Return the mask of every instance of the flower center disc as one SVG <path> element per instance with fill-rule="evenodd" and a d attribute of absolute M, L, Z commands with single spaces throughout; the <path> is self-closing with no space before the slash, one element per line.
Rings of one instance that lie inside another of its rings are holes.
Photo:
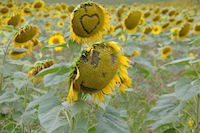
<path fill-rule="evenodd" d="M 103 89 L 105 87 L 106 87 L 113 78 L 115 74 L 116 74 L 119 67 L 119 62 L 117 58 L 117 53 L 109 46 L 107 46 L 103 44 L 97 44 L 99 45 L 95 45 L 93 49 L 89 52 L 86 52 L 84 56 L 83 54 L 80 59 L 78 64 L 78 68 L 80 73 L 80 77 L 74 82 L 75 89 L 78 89 L 89 93 L 96 92 Z"/>
<path fill-rule="evenodd" d="M 104 19 L 104 15 L 103 11 L 97 4 L 93 3 L 84 3 L 86 4 L 82 4 L 79 8 L 74 11 L 74 18 L 72 20 L 72 27 L 74 32 L 77 36 L 84 37 L 88 37 L 98 32 L 103 26 Z"/>

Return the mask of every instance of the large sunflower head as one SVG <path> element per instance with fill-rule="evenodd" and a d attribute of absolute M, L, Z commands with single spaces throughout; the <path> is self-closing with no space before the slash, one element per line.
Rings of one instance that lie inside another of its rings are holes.
<path fill-rule="evenodd" d="M 71 73 L 70 88 L 69 93 L 67 99 L 69 102 L 76 101 L 78 92 L 83 92 L 87 94 L 91 94 L 94 95 L 94 101 L 97 99 L 98 104 L 99 103 L 101 99 L 104 103 L 105 101 L 104 94 L 109 95 L 107 94 L 111 94 L 115 91 L 115 87 L 119 87 L 119 91 L 125 92 L 125 89 L 131 86 L 131 80 L 128 76 L 127 70 L 126 66 L 129 67 L 131 66 L 128 64 L 128 58 L 123 55 L 119 46 L 114 42 L 107 42 L 109 43 L 104 43 L 94 44 L 91 48 L 87 48 L 87 50 L 83 52 L 82 53 L 73 70 L 72 75 Z"/>
<path fill-rule="evenodd" d="M 32 44 L 32 40 L 38 37 L 40 30 L 37 26 L 32 25 L 29 25 L 25 26 L 18 30 L 20 31 L 16 32 L 13 38 L 13 46 L 17 48 L 20 48 L 28 44 Z"/>
<path fill-rule="evenodd" d="M 10 9 L 9 8 L 5 6 L 6 7 L 0 7 L 0 14 L 3 16 L 8 16 L 10 12 Z"/>
<path fill-rule="evenodd" d="M 107 14 L 105 9 L 101 6 L 95 3 L 91 2 L 87 2 L 80 5 L 75 9 L 71 15 L 70 26 L 71 36 L 72 40 L 74 40 L 78 42 L 89 43 L 101 40 L 103 35 L 109 30 L 110 26 L 110 21 L 111 19 L 108 14 Z"/>
<path fill-rule="evenodd" d="M 17 14 L 14 14 L 8 18 L 7 17 L 6 24 L 7 25 L 12 25 L 15 29 L 19 24 L 20 26 L 22 16 L 21 15 L 20 13 L 15 13 Z"/>
<path fill-rule="evenodd" d="M 60 44 L 64 43 L 65 41 L 64 37 L 63 37 L 62 33 L 59 32 L 57 33 L 52 34 L 48 41 L 48 43 L 49 45 Z M 62 47 L 56 47 L 54 48 L 57 52 L 58 51 L 62 50 Z"/>
<path fill-rule="evenodd" d="M 45 5 L 45 3 L 41 0 L 36 0 L 32 5 L 32 9 L 38 11 L 38 10 L 42 11 Z"/>
<path fill-rule="evenodd" d="M 131 10 L 125 18 L 123 22 L 123 29 L 128 31 L 126 32 L 128 33 L 132 33 L 137 31 L 138 27 L 138 25 L 139 25 L 142 18 L 143 18 L 143 14 L 142 11 L 138 10 L 133 10 L 132 12 Z"/>
<path fill-rule="evenodd" d="M 193 33 L 196 34 L 200 34 L 200 22 L 198 23 L 196 23 L 193 28 Z"/>
<path fill-rule="evenodd" d="M 186 38 L 189 34 L 191 29 L 191 23 L 187 22 L 185 23 L 184 23 L 178 31 L 177 34 L 177 38 L 182 40 L 182 39 Z"/>

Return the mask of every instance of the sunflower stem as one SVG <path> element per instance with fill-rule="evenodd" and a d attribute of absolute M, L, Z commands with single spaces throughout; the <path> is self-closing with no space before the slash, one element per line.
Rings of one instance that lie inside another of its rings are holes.
<path fill-rule="evenodd" d="M 68 114 L 67 111 L 63 111 L 66 117 L 69 124 L 70 129 L 70 133 L 72 132 L 72 123 L 71 122 Z"/>
<path fill-rule="evenodd" d="M 8 53 L 8 52 L 11 42 L 12 39 L 9 39 L 8 43 L 6 47 L 6 51 L 5 49 L 3 58 L 2 62 L 1 66 L 2 65 L 3 67 L 6 61 L 6 57 Z M 1 73 L 0 86 L 0 91 L 2 90 L 3 78 L 4 80 L 4 75 L 5 74 Z"/>
<path fill-rule="evenodd" d="M 196 131 L 198 132 L 200 128 L 200 117 L 199 119 L 200 113 L 200 94 L 198 94 L 196 98 L 197 103 L 196 112 Z"/>

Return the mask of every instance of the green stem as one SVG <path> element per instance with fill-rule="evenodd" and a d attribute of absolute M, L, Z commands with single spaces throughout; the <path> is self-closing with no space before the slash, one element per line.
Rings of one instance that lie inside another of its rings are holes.
<path fill-rule="evenodd" d="M 200 127 L 200 123 L 199 125 L 200 121 L 200 94 L 198 94 L 197 97 L 197 106 L 196 110 L 197 108 L 196 115 L 196 130 L 199 131 Z"/>
<path fill-rule="evenodd" d="M 70 129 L 70 133 L 72 132 L 72 125 L 68 114 L 67 111 L 63 111 L 66 117 L 69 124 Z"/>
<path fill-rule="evenodd" d="M 8 53 L 8 52 L 11 42 L 12 39 L 10 39 L 6 47 L 6 49 L 4 53 L 3 60 L 1 65 L 3 66 L 4 65 L 6 61 L 6 57 Z M 0 86 L 0 90 L 2 90 L 3 79 L 4 77 L 3 73 L 1 73 Z"/>
<path fill-rule="evenodd" d="M 27 81 L 24 92 L 24 110 L 26 110 L 27 103 L 28 91 L 28 81 Z"/>

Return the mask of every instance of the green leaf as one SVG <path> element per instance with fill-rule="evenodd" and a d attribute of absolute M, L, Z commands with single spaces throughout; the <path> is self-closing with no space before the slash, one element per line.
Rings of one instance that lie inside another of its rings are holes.
<path fill-rule="evenodd" d="M 193 70 L 188 70 L 190 71 L 185 71 L 181 73 L 184 75 L 189 75 L 198 76 L 198 73 L 197 72 Z"/>
<path fill-rule="evenodd" d="M 170 129 L 166 129 L 162 131 L 160 132 L 162 133 L 178 133 L 178 131 L 174 128 L 168 128 Z"/>
<path fill-rule="evenodd" d="M 22 72 L 18 72 L 14 73 L 14 77 L 13 75 L 14 78 L 13 83 L 16 88 L 22 88 L 27 82 L 27 74 Z"/>
<path fill-rule="evenodd" d="M 0 98 L 0 104 L 3 103 L 8 102 L 12 102 L 19 99 L 20 97 L 13 92 L 11 91 L 7 91 L 1 95 Z"/>
<path fill-rule="evenodd" d="M 179 120 L 179 116 L 176 114 L 179 112 L 183 109 L 184 105 L 183 103 L 176 98 L 174 93 L 170 94 L 167 94 L 160 96 L 159 100 L 157 101 L 157 105 L 151 109 L 148 113 L 147 118 L 147 120 L 149 120 L 153 121 L 153 123 L 149 125 L 152 130 L 153 128 L 153 130 L 162 126 L 163 126 L 174 123 L 175 122 Z"/>
<path fill-rule="evenodd" d="M 51 90 L 53 91 L 49 91 L 47 94 L 40 97 L 37 97 L 36 99 L 29 103 L 27 107 L 26 108 L 26 112 L 28 112 L 34 109 L 35 109 L 35 107 L 39 105 L 42 101 L 44 101 L 55 94 L 55 90 Z"/>
<path fill-rule="evenodd" d="M 19 52 L 19 53 L 28 51 L 28 49 L 24 48 L 12 48 L 12 52 Z"/>
<path fill-rule="evenodd" d="M 58 64 L 52 65 L 52 66 L 41 71 L 34 77 L 37 77 L 47 75 L 47 74 L 57 72 L 61 75 L 63 75 L 67 73 L 71 70 L 70 67 L 71 65 L 68 63 L 61 63 L 63 64 Z"/>
<path fill-rule="evenodd" d="M 26 109 L 25 114 L 24 112 L 23 116 L 29 116 L 29 117 L 34 113 L 36 112 L 38 105 L 39 107 L 38 111 L 38 115 L 40 122 L 41 126 L 46 130 L 46 132 L 50 133 L 56 131 L 54 130 L 59 131 L 60 129 L 60 132 L 64 130 L 62 129 L 65 128 L 65 132 L 67 131 L 68 125 L 67 120 L 60 117 L 60 113 L 63 109 L 63 107 L 61 103 L 58 98 L 54 96 L 55 90 L 54 90 L 52 91 L 51 91 L 47 94 L 42 96 L 30 103 L 29 104 Z"/>
<path fill-rule="evenodd" d="M 88 133 L 88 123 L 86 119 L 80 118 L 82 119 L 77 119 L 75 129 L 74 128 L 73 133 Z"/>
<path fill-rule="evenodd" d="M 75 102 L 71 109 L 71 115 L 72 117 L 79 113 L 83 110 L 87 108 L 87 106 L 85 102 L 81 100 L 80 100 L 76 102 Z"/>
<path fill-rule="evenodd" d="M 39 106 L 38 116 L 39 116 L 40 123 L 45 129 L 47 133 L 50 133 L 56 130 L 57 131 L 59 131 L 59 127 L 60 128 L 66 127 L 67 129 L 68 125 L 67 120 L 62 118 L 62 120 L 59 115 L 63 108 L 59 100 L 59 99 L 54 96 L 49 96 L 49 97 L 42 101 L 41 102 Z"/>
<path fill-rule="evenodd" d="M 185 101 L 192 98 L 193 97 L 200 93 L 200 87 L 199 82 L 198 82 L 194 84 L 192 84 L 192 79 L 183 78 L 181 79 L 176 83 L 175 88 L 175 96 L 179 98 L 180 100 Z"/>
<path fill-rule="evenodd" d="M 170 94 L 166 94 L 161 96 L 160 97 L 157 102 L 157 105 L 150 110 L 148 116 L 148 120 L 157 120 L 163 117 L 169 116 L 174 114 L 180 111 L 183 107 L 184 106 L 182 102 L 181 104 L 180 101 L 176 98 L 174 93 Z"/>
<path fill-rule="evenodd" d="M 69 47 L 67 43 L 62 43 L 64 44 L 57 44 L 51 45 L 47 45 L 42 48 L 42 50 L 45 50 L 50 48 L 61 47 L 67 47 L 68 48 Z"/>
<path fill-rule="evenodd" d="M 172 61 L 162 66 L 166 66 L 180 64 L 189 64 L 189 61 L 193 60 L 196 58 L 193 56 L 191 57 L 187 57 L 185 58 Z"/>
<path fill-rule="evenodd" d="M 122 116 L 124 116 L 124 112 L 127 112 L 125 111 L 121 111 L 117 110 L 114 108 L 110 106 L 107 106 L 104 113 L 103 114 L 99 112 L 95 115 L 98 122 L 98 124 L 96 128 L 96 133 L 130 133 L 130 130 L 127 124 L 121 117 Z"/>

